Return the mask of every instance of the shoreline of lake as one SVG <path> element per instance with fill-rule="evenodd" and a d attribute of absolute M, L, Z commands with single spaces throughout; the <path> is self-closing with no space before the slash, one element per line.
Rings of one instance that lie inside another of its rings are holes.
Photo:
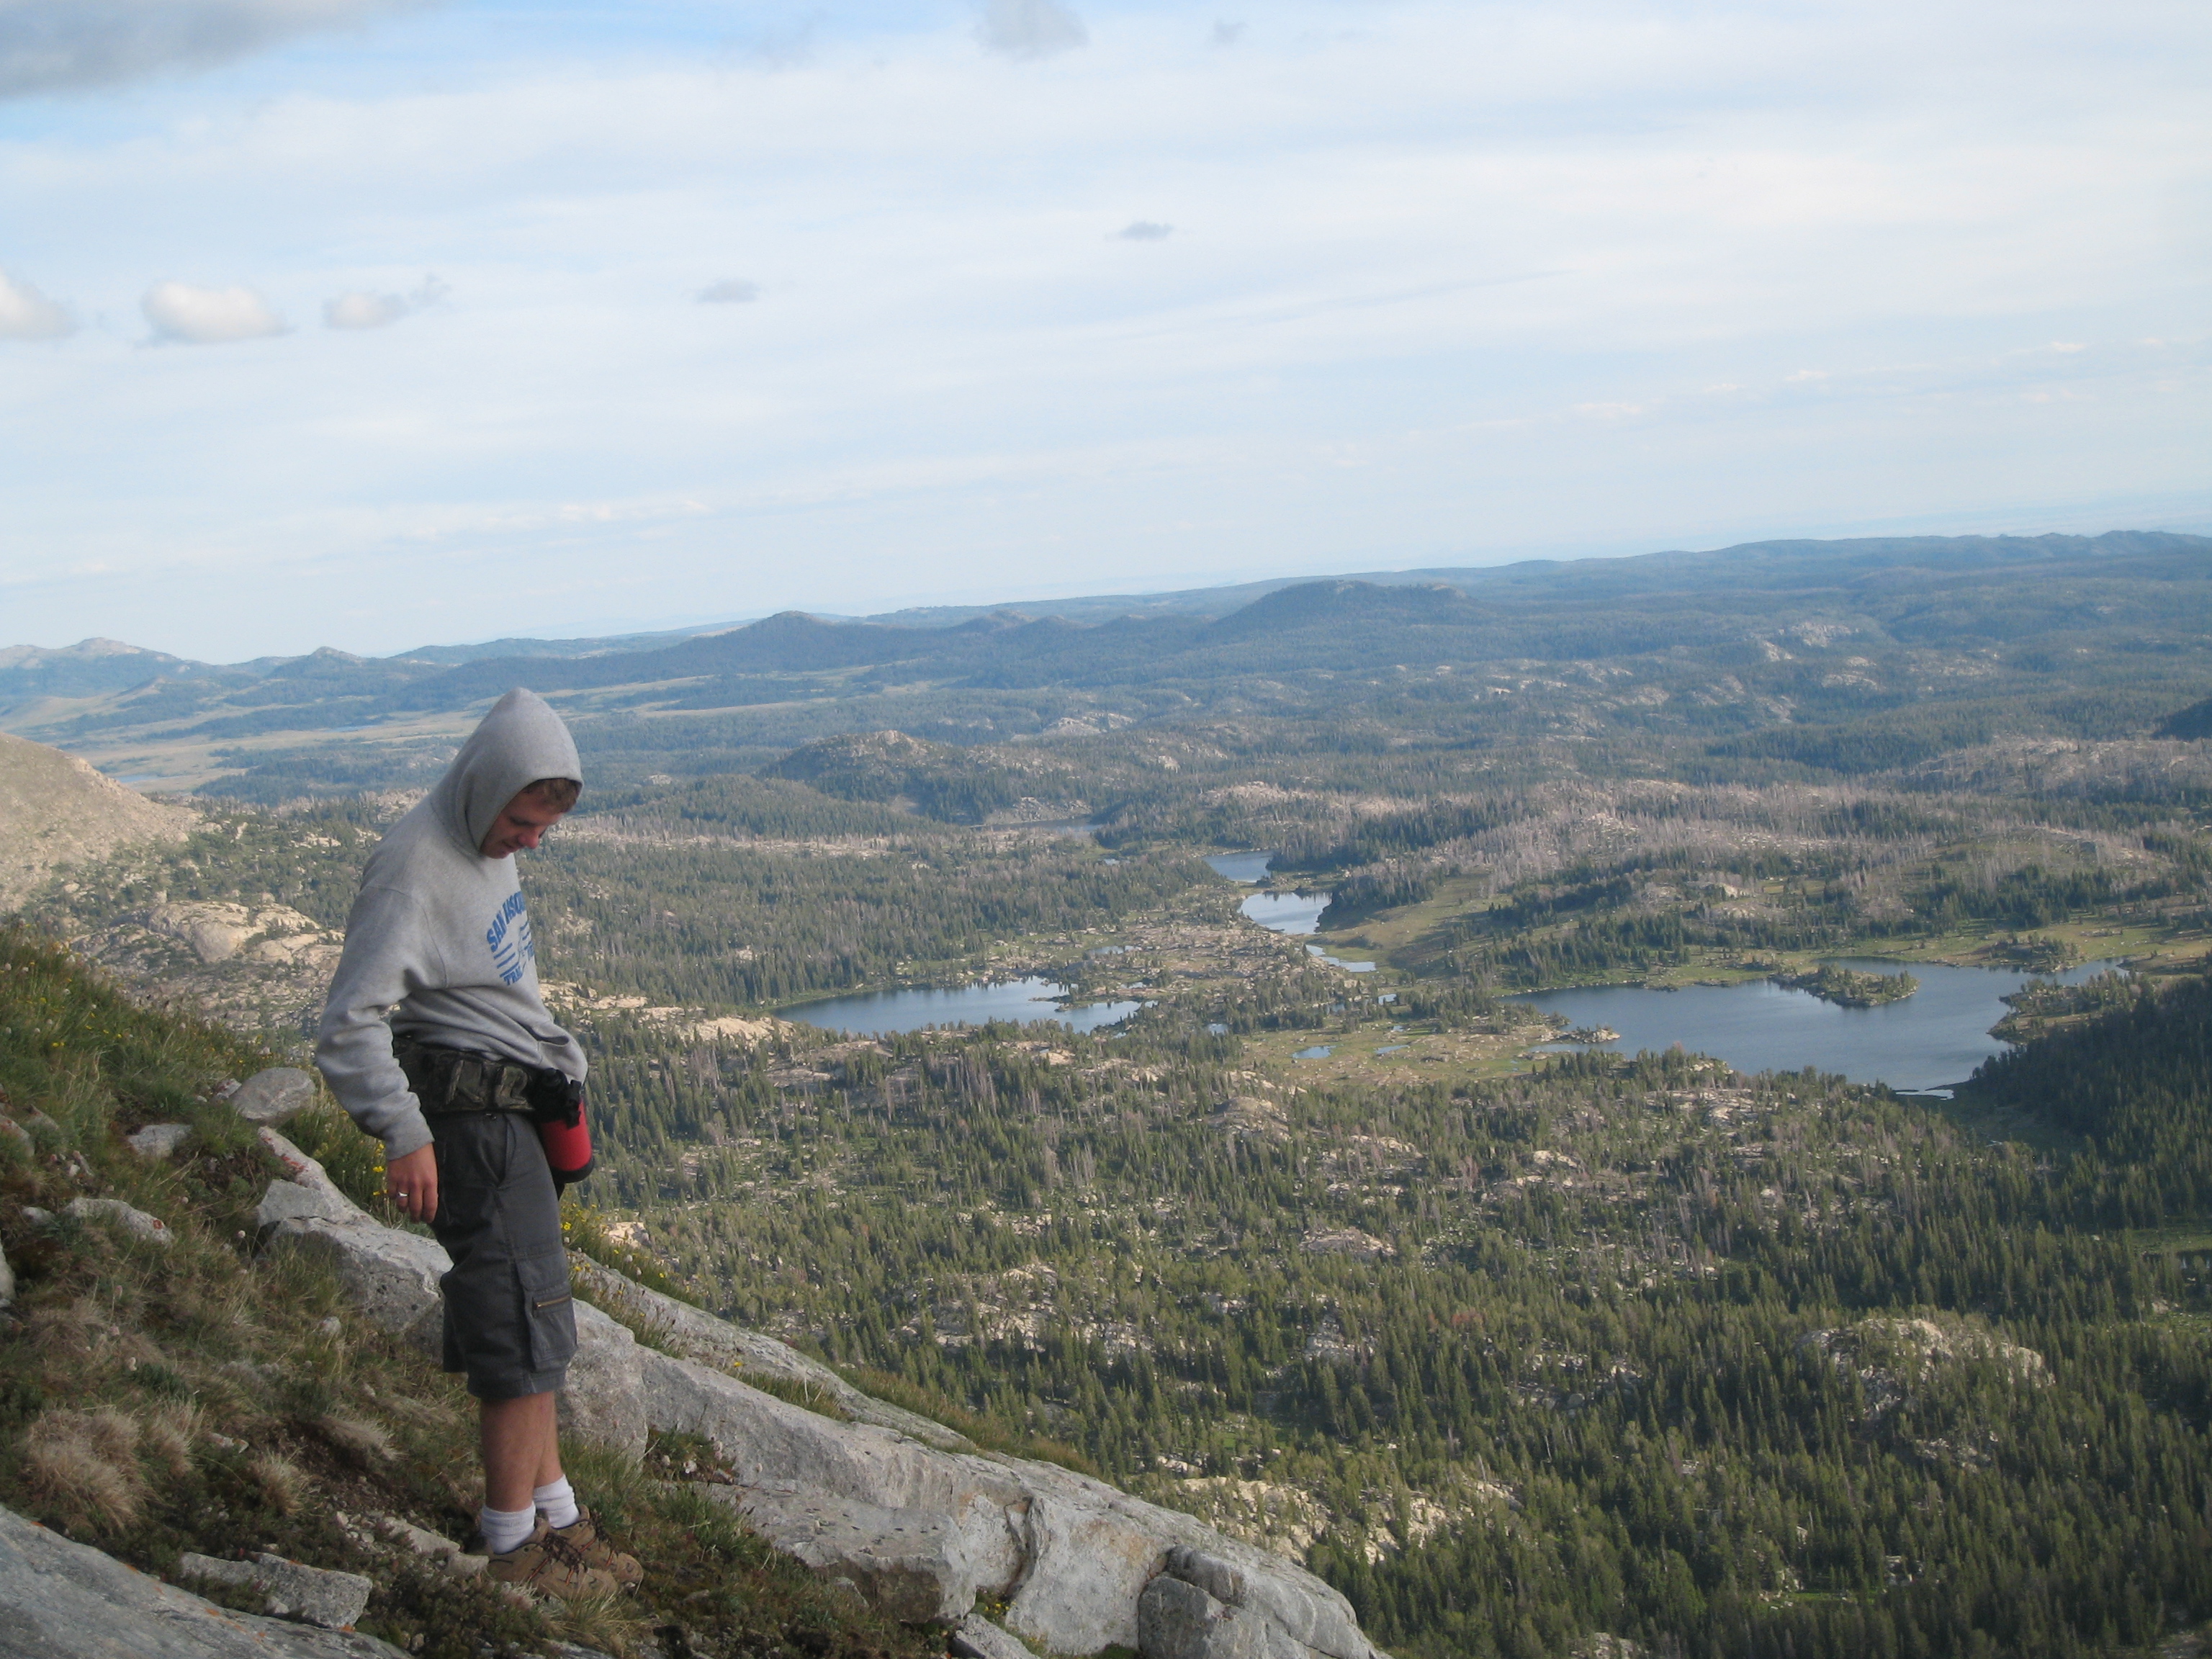
<path fill-rule="evenodd" d="M 974 1026 L 1003 1020 L 1021 1024 L 1053 1022 L 1080 1036 L 1126 1019 L 1146 1005 L 1137 1000 L 1096 1002 L 1081 1006 L 1068 1006 L 1069 988 L 1035 975 L 1005 981 L 984 981 L 952 988 L 910 988 L 854 993 L 781 1009 L 775 1017 L 849 1036 L 883 1036 L 938 1027 Z"/>
<path fill-rule="evenodd" d="M 2037 973 L 2016 967 L 1972 966 L 1849 957 L 1824 959 L 1838 969 L 1894 976 L 1909 968 L 1920 984 L 1915 994 L 1866 1006 L 1841 1006 L 1764 976 L 1732 984 L 1661 988 L 1641 986 L 1568 988 L 1519 994 L 1508 1000 L 1563 1017 L 1577 1030 L 1612 1030 L 1620 1035 L 1609 1043 L 1543 1043 L 1537 1051 L 1638 1053 L 1676 1047 L 1711 1054 L 1742 1073 L 1816 1069 L 1864 1084 L 1884 1084 L 1901 1092 L 1945 1093 L 1965 1082 L 1982 1062 L 2016 1046 L 1993 1036 L 1993 1028 L 2013 1011 L 2002 999 L 2035 981 L 2075 984 L 2124 964 L 2098 960 L 2056 973 Z"/>

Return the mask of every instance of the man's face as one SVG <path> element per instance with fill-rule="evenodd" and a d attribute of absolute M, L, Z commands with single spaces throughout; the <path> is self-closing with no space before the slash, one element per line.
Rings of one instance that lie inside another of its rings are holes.
<path fill-rule="evenodd" d="M 503 859 L 520 850 L 536 850 L 545 833 L 566 814 L 566 809 L 556 809 L 526 792 L 516 795 L 502 810 L 481 843 L 480 851 L 487 858 Z"/>

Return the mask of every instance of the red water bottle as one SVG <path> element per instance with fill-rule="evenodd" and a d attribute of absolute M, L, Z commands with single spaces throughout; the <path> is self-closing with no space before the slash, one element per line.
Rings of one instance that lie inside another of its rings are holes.
<path fill-rule="evenodd" d="M 593 1158 L 588 1128 L 585 1118 L 585 1093 L 582 1085 L 571 1083 L 565 1112 L 557 1111 L 539 1120 L 538 1126 L 556 1191 L 586 1179 L 592 1171 Z"/>

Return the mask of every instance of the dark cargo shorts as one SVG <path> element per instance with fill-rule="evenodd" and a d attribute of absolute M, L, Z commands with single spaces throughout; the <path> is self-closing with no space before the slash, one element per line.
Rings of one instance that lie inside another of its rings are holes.
<path fill-rule="evenodd" d="M 561 1388 L 578 1342 L 556 1194 L 537 1128 L 526 1115 L 514 1111 L 430 1115 L 439 1173 L 439 1208 L 432 1229 L 454 1264 L 443 1279 L 443 1369 L 465 1374 L 468 1391 L 481 1399 L 496 1401 L 552 1391 Z"/>

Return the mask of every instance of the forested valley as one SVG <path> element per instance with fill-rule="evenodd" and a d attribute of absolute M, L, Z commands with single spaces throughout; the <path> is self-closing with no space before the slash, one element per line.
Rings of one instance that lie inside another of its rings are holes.
<path fill-rule="evenodd" d="M 1304 1562 L 1348 1593 L 1376 1640 L 1404 1656 L 1966 1655 L 2145 1653 L 2212 1625 L 2212 894 L 2209 550 L 2176 538 L 2034 553 L 1796 551 L 1448 586 L 1289 586 L 1239 613 L 1068 622 L 966 619 L 888 667 L 877 634 L 825 660 L 827 624 L 685 647 L 689 678 L 585 655 L 548 684 L 586 751 L 586 801 L 523 868 L 550 1002 L 590 1047 L 599 1168 L 575 1219 L 593 1246 L 701 1304 L 807 1346 L 884 1396 L 952 1416 L 980 1440 L 1060 1457 Z M 372 671 L 305 658 L 282 696 L 319 674 L 391 732 L 320 738 L 302 725 L 215 760 L 190 838 L 57 878 L 24 915 L 133 987 L 301 1043 L 368 849 L 451 749 L 411 720 L 430 700 L 520 670 L 428 660 Z M 1828 957 L 2047 969 L 2115 959 L 2129 971 L 2014 998 L 2009 1051 L 1943 1101 L 1798 1070 L 1746 1077 L 1698 1053 L 1574 1052 L 1516 993 L 1570 985 L 1697 986 L 1815 975 Z M 791 1017 L 824 995 L 1026 975 L 1139 1009 L 1084 1036 L 1050 1023 L 847 1036 Z M 121 723 L 153 690 L 41 704 L 43 729 L 206 760 L 240 731 L 194 728 L 295 705 L 228 682 L 171 691 L 173 737 Z M 1328 895 L 1315 946 L 1254 927 L 1207 854 L 1270 853 L 1260 892 Z"/>

